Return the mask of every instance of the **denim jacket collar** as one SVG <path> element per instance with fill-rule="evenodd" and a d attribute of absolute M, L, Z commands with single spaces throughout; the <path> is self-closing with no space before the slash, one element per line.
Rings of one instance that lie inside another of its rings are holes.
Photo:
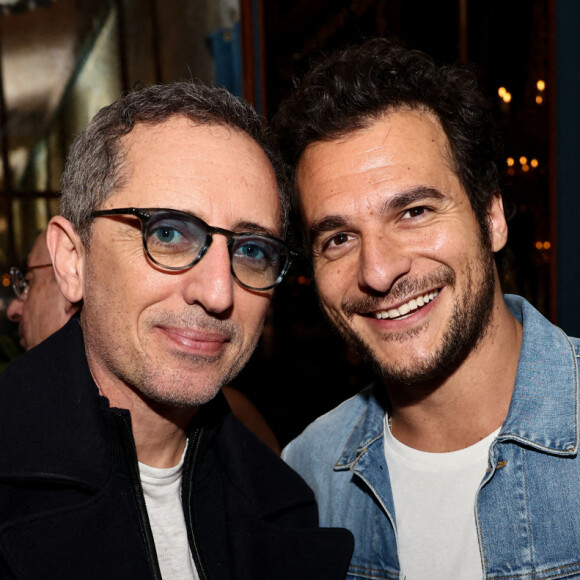
<path fill-rule="evenodd" d="M 380 385 L 372 385 L 359 394 L 367 399 L 367 403 L 365 407 L 365 411 L 360 417 L 345 445 L 345 446 L 335 466 L 335 469 L 351 469 L 363 457 L 370 448 L 379 446 L 382 452 L 382 441 L 384 430 L 384 423 L 385 407 L 381 404 L 380 399 L 374 392 L 376 388 L 380 388 Z"/>
<path fill-rule="evenodd" d="M 558 455 L 573 455 L 577 452 L 578 438 L 578 421 L 577 408 L 578 375 L 575 348 L 563 331 L 551 324 L 527 302 L 518 296 L 506 295 L 505 300 L 512 313 L 523 325 L 523 336 L 514 389 L 507 417 L 498 437 L 498 441 L 512 439 L 526 443 L 541 451 Z"/>
<path fill-rule="evenodd" d="M 558 455 L 575 455 L 578 443 L 578 421 L 577 406 L 578 376 L 574 347 L 563 331 L 550 323 L 526 301 L 519 296 L 505 295 L 506 302 L 511 312 L 523 325 L 523 336 L 514 389 L 508 413 L 497 440 L 517 440 L 528 444 L 541 451 Z M 367 405 L 350 435 L 335 466 L 337 470 L 354 468 L 359 461 L 365 462 L 364 457 L 369 449 L 379 448 L 382 452 L 385 407 L 373 393 L 374 386 L 367 388 L 361 395 L 367 397 Z M 541 396 L 546 392 L 552 392 L 555 381 L 559 386 L 557 396 Z"/>

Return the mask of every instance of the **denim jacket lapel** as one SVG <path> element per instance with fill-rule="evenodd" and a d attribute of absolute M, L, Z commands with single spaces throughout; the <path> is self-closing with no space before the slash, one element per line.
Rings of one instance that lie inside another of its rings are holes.
<path fill-rule="evenodd" d="M 559 455 L 573 455 L 577 452 L 578 438 L 578 374 L 575 349 L 574 345 L 562 330 L 552 325 L 531 306 L 521 298 L 507 295 L 506 301 L 512 312 L 524 325 L 524 330 L 521 351 L 513 394 L 506 420 L 498 437 L 498 441 L 509 439 L 518 440 L 545 452 Z"/>

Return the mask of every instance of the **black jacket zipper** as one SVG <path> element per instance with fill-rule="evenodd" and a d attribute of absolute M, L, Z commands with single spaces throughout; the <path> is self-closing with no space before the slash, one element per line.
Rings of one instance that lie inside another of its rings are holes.
<path fill-rule="evenodd" d="M 142 486 L 139 473 L 137 453 L 129 417 L 112 409 L 119 428 L 121 444 L 127 466 L 129 478 L 131 484 L 140 526 L 153 577 L 154 580 L 162 580 L 162 577 L 156 553 L 155 544 L 150 525 Z"/>
<path fill-rule="evenodd" d="M 196 539 L 194 520 L 194 510 L 192 498 L 192 483 L 193 479 L 192 474 L 196 464 L 201 433 L 201 428 L 196 428 L 190 435 L 182 476 L 182 498 L 184 515 L 189 541 L 191 551 L 195 566 L 200 580 L 209 580 L 203 565 L 199 545 Z"/>

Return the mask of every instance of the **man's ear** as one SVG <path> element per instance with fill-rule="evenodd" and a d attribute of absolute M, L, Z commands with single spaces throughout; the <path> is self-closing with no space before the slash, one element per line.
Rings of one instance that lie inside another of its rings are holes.
<path fill-rule="evenodd" d="M 85 247 L 71 222 L 61 216 L 55 216 L 49 222 L 46 236 L 47 244 L 59 288 L 65 299 L 74 304 L 79 303 L 83 297 L 83 284 Z"/>
<path fill-rule="evenodd" d="M 499 193 L 494 195 L 487 209 L 487 215 L 489 227 L 489 232 L 492 250 L 493 252 L 497 252 L 503 248 L 507 242 L 508 232 L 508 228 L 504 212 L 502 196 Z"/>

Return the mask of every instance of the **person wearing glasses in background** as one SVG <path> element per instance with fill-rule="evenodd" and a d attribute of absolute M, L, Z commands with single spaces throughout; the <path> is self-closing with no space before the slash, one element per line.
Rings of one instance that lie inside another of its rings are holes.
<path fill-rule="evenodd" d="M 72 303 L 66 300 L 60 291 L 53 271 L 46 241 L 46 231 L 42 231 L 36 239 L 28 256 L 26 267 L 22 269 L 15 267 L 11 268 L 10 273 L 13 289 L 16 296 L 11 302 L 6 312 L 8 319 L 19 324 L 20 343 L 23 348 L 27 350 L 34 347 L 65 324 L 78 309 L 78 305 Z"/>
<path fill-rule="evenodd" d="M 48 223 L 47 242 L 59 289 L 67 301 L 82 308 L 62 329 L 12 363 L 0 378 L 0 578 L 33 579 L 249 579 L 344 578 L 352 548 L 352 536 L 343 529 L 320 529 L 312 492 L 290 468 L 253 436 L 233 417 L 219 389 L 239 372 L 256 346 L 273 290 L 288 269 L 290 253 L 283 241 L 287 204 L 276 161 L 260 119 L 251 108 L 224 91 L 195 83 L 177 83 L 138 90 L 101 110 L 71 148 L 63 176 L 61 214 Z"/>

